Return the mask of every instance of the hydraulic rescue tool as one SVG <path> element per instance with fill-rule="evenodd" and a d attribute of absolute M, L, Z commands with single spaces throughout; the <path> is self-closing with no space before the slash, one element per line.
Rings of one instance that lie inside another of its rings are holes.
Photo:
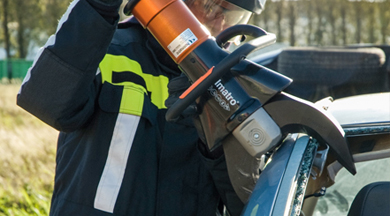
<path fill-rule="evenodd" d="M 211 151 L 220 145 L 223 145 L 229 171 L 229 175 L 237 193 L 244 202 L 248 196 L 244 191 L 251 190 L 251 186 L 241 189 L 239 185 L 248 185 L 253 179 L 245 179 L 243 173 L 259 174 L 257 169 L 259 158 L 264 154 L 276 148 L 281 141 L 289 133 L 305 133 L 316 138 L 319 142 L 330 147 L 330 151 L 341 164 L 352 174 L 356 173 L 354 163 L 342 129 L 334 119 L 322 109 L 317 107 L 312 103 L 282 92 L 291 83 L 291 79 L 271 70 L 245 59 L 250 52 L 274 43 L 276 39 L 275 35 L 268 33 L 257 27 L 249 25 L 239 25 L 228 28 L 214 39 L 190 11 L 182 0 L 130 0 L 125 7 L 125 13 L 134 15 L 144 28 L 148 29 L 160 44 L 177 64 L 182 71 L 194 84 L 181 95 L 179 100 L 167 111 L 166 117 L 168 121 L 175 120 L 186 107 L 195 101 L 200 109 L 199 118 L 205 133 L 207 144 Z M 229 39 L 239 35 L 247 35 L 255 38 L 239 47 L 231 53 L 221 48 Z M 237 172 L 237 164 L 245 160 L 249 162 Z M 237 145 L 242 145 L 246 152 L 237 152 Z"/>

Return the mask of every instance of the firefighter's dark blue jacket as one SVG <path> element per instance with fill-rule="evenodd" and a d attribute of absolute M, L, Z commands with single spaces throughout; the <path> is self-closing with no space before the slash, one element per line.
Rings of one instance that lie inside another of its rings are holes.
<path fill-rule="evenodd" d="M 139 24 L 129 23 L 110 25 L 86 0 L 75 0 L 60 21 L 56 34 L 52 36 L 38 54 L 23 83 L 17 99 L 18 105 L 60 131 L 56 159 L 55 184 L 50 215 L 79 216 L 98 216 L 117 215 L 150 216 L 154 215 L 165 216 L 214 216 L 219 200 L 224 201 L 233 215 L 238 215 L 243 205 L 229 205 L 229 203 L 240 203 L 229 182 L 223 157 L 213 161 L 202 157 L 197 147 L 198 137 L 194 127 L 165 122 L 166 108 L 163 103 L 168 96 L 167 85 L 170 79 L 177 75 L 157 61 L 157 55 L 167 55 L 154 51 L 146 42 L 148 33 Z"/>

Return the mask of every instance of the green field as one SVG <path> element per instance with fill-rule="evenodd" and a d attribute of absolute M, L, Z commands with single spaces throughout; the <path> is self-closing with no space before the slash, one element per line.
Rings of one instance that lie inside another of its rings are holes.
<path fill-rule="evenodd" d="M 48 215 L 53 184 L 55 164 L 55 158 L 56 140 L 59 133 L 17 106 L 16 105 L 16 96 L 21 82 L 17 82 L 12 84 L 0 84 L 0 150 L 1 154 L 0 159 L 0 216 L 7 215 L 17 216 L 22 215 Z"/>

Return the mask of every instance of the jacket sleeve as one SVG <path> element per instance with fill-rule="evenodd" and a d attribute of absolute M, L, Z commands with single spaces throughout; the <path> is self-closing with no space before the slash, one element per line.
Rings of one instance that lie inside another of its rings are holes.
<path fill-rule="evenodd" d="M 74 0 L 60 21 L 55 34 L 50 37 L 45 46 L 41 48 L 32 66 L 28 71 L 17 97 L 17 104 L 21 107 L 53 127 L 61 131 L 71 131 L 82 127 L 93 113 L 97 94 L 99 88 L 98 85 L 99 80 L 95 79 L 99 63 L 103 58 L 107 50 L 116 28 L 117 21 L 113 24 L 108 22 L 85 0 Z"/>

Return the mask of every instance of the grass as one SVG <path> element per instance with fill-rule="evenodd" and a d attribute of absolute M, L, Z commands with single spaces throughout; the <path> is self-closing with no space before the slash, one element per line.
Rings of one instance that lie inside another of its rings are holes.
<path fill-rule="evenodd" d="M 48 215 L 53 184 L 55 164 L 55 159 L 56 141 L 58 132 L 17 106 L 16 105 L 16 96 L 20 86 L 20 82 L 15 82 L 11 84 L 0 84 L 0 150 L 1 154 L 0 159 L 0 216 Z"/>

